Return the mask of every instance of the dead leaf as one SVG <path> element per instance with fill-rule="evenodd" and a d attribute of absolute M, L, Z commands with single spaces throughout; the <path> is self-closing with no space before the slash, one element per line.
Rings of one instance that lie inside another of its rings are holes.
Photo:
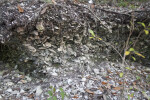
<path fill-rule="evenodd" d="M 117 90 L 121 90 L 123 88 L 121 87 L 115 87 L 112 89 Z"/>
<path fill-rule="evenodd" d="M 55 0 L 52 0 L 53 4 L 57 4 Z"/>
<path fill-rule="evenodd" d="M 24 31 L 24 27 L 18 27 L 17 30 L 18 34 L 19 33 Z"/>
<path fill-rule="evenodd" d="M 27 82 L 24 80 L 20 80 L 23 84 Z"/>
<path fill-rule="evenodd" d="M 47 7 L 43 8 L 43 10 L 41 12 L 41 14 L 44 14 L 48 8 L 49 7 Z"/>
<path fill-rule="evenodd" d="M 25 11 L 23 9 L 18 3 L 17 7 L 19 12 L 22 13 Z"/>
<path fill-rule="evenodd" d="M 29 94 L 28 97 L 30 98 L 34 98 L 33 92 L 32 94 Z"/>
<path fill-rule="evenodd" d="M 91 8 L 94 9 L 95 7 L 94 3 L 93 5 L 92 3 Z"/>
<path fill-rule="evenodd" d="M 88 79 L 89 79 L 92 77 L 90 76 L 85 77 Z"/>
<path fill-rule="evenodd" d="M 108 76 L 105 77 L 108 79 L 113 79 Z"/>
<path fill-rule="evenodd" d="M 107 71 L 108 73 L 112 73 L 111 70 L 108 69 Z"/>
<path fill-rule="evenodd" d="M 78 0 L 74 0 L 74 3 L 78 3 Z"/>
<path fill-rule="evenodd" d="M 111 89 L 112 87 L 112 85 L 108 83 L 107 85 L 107 89 Z"/>
<path fill-rule="evenodd" d="M 121 85 L 124 83 L 120 81 L 121 82 L 117 82 Z"/>
<path fill-rule="evenodd" d="M 74 95 L 73 98 L 77 99 L 78 97 L 79 99 L 78 95 Z"/>
<path fill-rule="evenodd" d="M 120 72 L 117 71 L 116 72 L 119 76 Z"/>
<path fill-rule="evenodd" d="M 106 82 L 102 82 L 102 86 L 103 85 L 109 84 Z"/>
<path fill-rule="evenodd" d="M 116 96 L 118 94 L 115 92 L 111 93 Z"/>
<path fill-rule="evenodd" d="M 26 76 L 22 75 L 19 77 L 23 79 L 23 78 Z"/>
<path fill-rule="evenodd" d="M 136 85 L 136 82 L 133 82 L 133 85 Z"/>
<path fill-rule="evenodd" d="M 103 92 L 104 90 L 103 91 L 102 87 L 98 87 L 99 90 Z"/>
<path fill-rule="evenodd" d="M 95 93 L 88 89 L 84 90 L 90 94 L 94 94 Z"/>

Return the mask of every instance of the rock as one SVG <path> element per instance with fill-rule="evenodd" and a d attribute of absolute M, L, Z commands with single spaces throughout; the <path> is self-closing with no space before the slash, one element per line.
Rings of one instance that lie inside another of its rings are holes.
<path fill-rule="evenodd" d="M 86 78 L 82 78 L 82 80 L 80 81 L 85 82 L 86 80 Z"/>
<path fill-rule="evenodd" d="M 57 76 L 59 75 L 55 72 L 51 73 L 52 76 Z"/>
<path fill-rule="evenodd" d="M 51 47 L 52 46 L 51 43 L 47 42 L 43 45 L 46 47 Z"/>
<path fill-rule="evenodd" d="M 54 71 L 50 74 L 53 76 L 58 76 L 58 74 L 57 74 L 55 69 L 52 70 Z"/>
<path fill-rule="evenodd" d="M 93 69 L 94 73 L 96 74 L 100 74 L 99 69 Z"/>
<path fill-rule="evenodd" d="M 12 82 L 7 82 L 6 84 L 7 86 L 11 86 L 15 84 Z"/>
<path fill-rule="evenodd" d="M 28 80 L 27 81 L 31 82 L 30 81 L 32 80 L 31 77 L 27 76 L 24 77 Z"/>
<path fill-rule="evenodd" d="M 81 51 L 84 53 L 88 53 L 89 49 L 86 45 L 84 45 L 81 47 Z"/>
<path fill-rule="evenodd" d="M 10 88 L 9 88 L 5 91 L 11 93 L 13 90 Z"/>
<path fill-rule="evenodd" d="M 45 30 L 45 28 L 43 24 L 43 21 L 40 22 L 36 24 L 36 29 L 40 32 Z"/>
<path fill-rule="evenodd" d="M 83 88 L 81 88 L 77 89 L 81 92 L 85 92 Z"/>
<path fill-rule="evenodd" d="M 34 31 L 30 33 L 30 34 L 36 35 L 34 36 L 38 36 L 38 32 L 36 31 Z"/>
<path fill-rule="evenodd" d="M 24 93 L 25 92 L 22 88 L 20 91 L 20 93 Z"/>
<path fill-rule="evenodd" d="M 32 46 L 29 44 L 24 44 L 22 45 L 26 46 L 29 50 L 30 51 L 34 53 L 36 52 L 36 49 Z"/>
<path fill-rule="evenodd" d="M 10 82 L 12 81 L 9 79 L 5 79 L 3 80 L 5 83 Z"/>
<path fill-rule="evenodd" d="M 101 69 L 101 75 L 106 76 L 107 76 L 107 70 L 105 70 L 102 66 Z"/>
<path fill-rule="evenodd" d="M 40 96 L 41 95 L 43 91 L 41 87 L 42 86 L 37 86 L 36 89 L 36 96 Z"/>
<path fill-rule="evenodd" d="M 67 82 L 70 86 L 72 82 L 72 79 L 68 79 Z"/>
<path fill-rule="evenodd" d="M 17 30 L 18 33 L 20 33 L 24 31 L 24 27 L 18 27 Z"/>
<path fill-rule="evenodd" d="M 98 94 L 102 94 L 103 92 L 99 90 L 97 90 L 93 93 Z"/>
<path fill-rule="evenodd" d="M 0 94 L 0 100 L 3 100 L 2 96 Z"/>
<path fill-rule="evenodd" d="M 60 46 L 57 50 L 60 52 L 64 51 L 63 50 L 63 46 Z"/>
<path fill-rule="evenodd" d="M 16 90 L 11 93 L 14 95 L 15 95 L 19 93 L 19 91 L 16 91 Z"/>
<path fill-rule="evenodd" d="M 146 68 L 145 70 L 146 72 L 150 72 L 150 68 Z"/>

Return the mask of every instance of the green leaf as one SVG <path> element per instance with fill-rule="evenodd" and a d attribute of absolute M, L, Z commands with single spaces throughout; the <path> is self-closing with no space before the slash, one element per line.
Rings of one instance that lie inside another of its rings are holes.
<path fill-rule="evenodd" d="M 57 92 L 56 91 L 55 86 L 53 89 L 53 93 Z"/>
<path fill-rule="evenodd" d="M 95 35 L 93 31 L 94 30 L 89 29 L 88 32 L 89 30 L 89 34 L 90 32 L 92 36 L 95 37 Z"/>
<path fill-rule="evenodd" d="M 140 76 L 136 76 L 136 79 L 139 80 L 141 79 Z"/>
<path fill-rule="evenodd" d="M 131 56 L 134 61 L 136 61 L 136 58 L 132 56 Z"/>
<path fill-rule="evenodd" d="M 126 69 L 131 70 L 133 70 L 129 67 L 125 67 Z"/>
<path fill-rule="evenodd" d="M 48 91 L 49 96 L 53 96 L 53 92 L 52 91 Z"/>
<path fill-rule="evenodd" d="M 133 97 L 134 95 L 134 93 L 133 93 L 129 96 Z"/>
<path fill-rule="evenodd" d="M 54 88 L 52 87 L 54 86 L 50 86 L 50 89 Z"/>
<path fill-rule="evenodd" d="M 62 92 L 63 92 L 63 89 L 61 88 L 58 89 Z"/>
<path fill-rule="evenodd" d="M 124 77 L 123 76 L 123 73 L 122 72 L 119 74 L 120 78 Z"/>
<path fill-rule="evenodd" d="M 149 33 L 149 31 L 145 29 L 144 31 L 147 36 Z"/>
<path fill-rule="evenodd" d="M 137 52 L 135 52 L 135 54 L 143 58 L 144 58 L 146 57 L 141 54 Z"/>
<path fill-rule="evenodd" d="M 125 51 L 125 55 L 129 55 L 130 53 L 130 51 Z"/>
<path fill-rule="evenodd" d="M 62 100 L 64 100 L 65 94 L 64 90 L 62 88 L 58 89 L 62 92 L 60 93 L 62 98 Z"/>
<path fill-rule="evenodd" d="M 57 100 L 56 96 L 53 96 L 53 100 Z"/>
<path fill-rule="evenodd" d="M 91 39 L 95 37 L 89 37 Z"/>
<path fill-rule="evenodd" d="M 129 51 L 132 52 L 130 51 L 135 51 L 134 48 L 130 48 Z"/>
<path fill-rule="evenodd" d="M 130 86 L 130 90 L 134 89 L 132 88 L 134 87 Z"/>
<path fill-rule="evenodd" d="M 128 95 L 128 100 L 130 100 L 130 95 Z"/>
<path fill-rule="evenodd" d="M 64 100 L 65 94 L 64 92 L 59 93 L 61 94 L 62 100 Z"/>
<path fill-rule="evenodd" d="M 46 99 L 49 100 L 53 100 L 50 98 Z"/>
<path fill-rule="evenodd" d="M 140 22 L 137 23 L 140 24 L 145 28 L 146 27 L 144 23 Z"/>
<path fill-rule="evenodd" d="M 100 40 L 102 40 L 102 38 L 97 38 Z"/>

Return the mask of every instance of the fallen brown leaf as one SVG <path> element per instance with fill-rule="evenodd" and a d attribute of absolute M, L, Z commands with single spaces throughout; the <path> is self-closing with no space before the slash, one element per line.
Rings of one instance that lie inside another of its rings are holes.
<path fill-rule="evenodd" d="M 102 86 L 103 85 L 109 84 L 106 82 L 102 82 Z"/>
<path fill-rule="evenodd" d="M 17 7 L 19 12 L 22 13 L 24 12 L 23 8 L 21 8 L 21 7 L 18 3 Z"/>
<path fill-rule="evenodd" d="M 133 82 L 133 85 L 136 85 L 136 82 Z"/>
<path fill-rule="evenodd" d="M 103 92 L 104 91 L 101 86 L 97 88 L 99 89 L 99 90 Z"/>
<path fill-rule="evenodd" d="M 57 4 L 55 0 L 52 0 L 53 4 Z"/>
<path fill-rule="evenodd" d="M 121 90 L 123 88 L 121 87 L 115 87 L 112 89 L 117 90 Z"/>
<path fill-rule="evenodd" d="M 78 3 L 79 1 L 78 0 L 74 0 L 74 3 Z"/>
<path fill-rule="evenodd" d="M 105 77 L 108 79 L 113 79 L 108 76 Z"/>
<path fill-rule="evenodd" d="M 108 70 L 108 73 L 112 73 L 108 68 L 107 72 Z"/>
<path fill-rule="evenodd" d="M 78 95 L 74 95 L 76 96 L 71 97 L 76 99 L 79 98 Z"/>
<path fill-rule="evenodd" d="M 94 94 L 95 93 L 88 89 L 84 90 L 90 94 Z"/>
<path fill-rule="evenodd" d="M 24 80 L 20 80 L 23 84 L 27 82 Z"/>
<path fill-rule="evenodd" d="M 124 83 L 120 81 L 121 82 L 117 82 L 121 85 Z"/>
<path fill-rule="evenodd" d="M 29 94 L 28 97 L 30 98 L 34 98 L 33 92 L 32 94 Z"/>
<path fill-rule="evenodd" d="M 108 89 L 111 89 L 112 85 L 108 83 L 107 86 Z"/>
<path fill-rule="evenodd" d="M 49 7 L 47 7 L 43 8 L 43 10 L 41 12 L 41 14 L 44 14 L 48 8 Z"/>
<path fill-rule="evenodd" d="M 19 77 L 23 79 L 23 78 L 26 76 L 22 75 Z"/>
<path fill-rule="evenodd" d="M 116 96 L 118 94 L 115 92 L 111 93 Z"/>

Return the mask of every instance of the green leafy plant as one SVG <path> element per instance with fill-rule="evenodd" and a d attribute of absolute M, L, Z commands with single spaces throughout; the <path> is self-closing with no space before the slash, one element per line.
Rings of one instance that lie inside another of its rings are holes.
<path fill-rule="evenodd" d="M 145 56 L 144 56 L 134 49 L 134 47 L 138 39 L 140 35 L 139 34 L 136 40 L 136 41 L 130 42 L 131 35 L 133 34 L 134 28 L 134 16 L 132 16 L 132 17 L 129 28 L 130 28 L 130 32 L 128 37 L 125 43 L 124 53 L 122 57 L 122 55 L 114 46 L 109 43 L 106 42 L 101 38 L 95 35 L 94 31 L 90 29 L 88 30 L 91 35 L 92 36 L 88 38 L 92 39 L 99 40 L 101 41 L 108 46 L 110 46 L 118 53 L 122 60 L 122 64 L 125 66 L 129 66 L 128 65 L 126 62 L 126 56 L 133 54 L 134 54 L 143 58 L 145 58 Z M 143 23 L 139 23 L 144 27 L 144 31 L 147 36 L 149 34 L 149 30 L 150 24 L 146 27 L 147 26 Z M 126 72 L 122 71 L 124 72 L 119 73 L 120 78 L 123 78 L 124 81 L 124 77 L 122 77 L 126 75 Z M 128 99 L 129 99 L 135 95 L 133 94 L 129 95 L 128 94 Z M 134 61 L 137 59 L 133 56 L 131 56 Z M 129 67 L 125 67 L 126 69 L 131 70 L 133 70 Z M 124 96 L 124 92 L 122 92 L 122 99 Z M 136 77 L 138 81 L 139 79 L 140 81 L 140 77 Z M 123 88 L 124 89 L 125 89 L 124 85 Z M 140 34 L 143 32 L 138 33 Z M 134 45 L 133 46 L 133 47 L 130 46 Z"/>
<path fill-rule="evenodd" d="M 146 24 L 142 22 L 139 22 L 137 23 L 142 25 L 144 29 L 142 30 L 144 31 L 146 35 L 148 35 L 150 30 L 150 22 L 148 26 L 144 25 Z"/>
<path fill-rule="evenodd" d="M 133 92 L 132 94 L 128 95 L 128 100 L 132 100 L 129 98 L 133 98 L 134 94 Z"/>
<path fill-rule="evenodd" d="M 146 57 L 136 51 L 135 50 L 134 48 L 130 48 L 127 52 L 126 50 L 125 53 L 126 56 L 130 54 L 131 53 L 133 53 L 143 58 L 144 58 Z M 132 58 L 135 62 L 136 58 L 132 56 Z"/>
<path fill-rule="evenodd" d="M 56 88 L 51 86 L 50 85 L 50 90 L 48 91 L 49 97 L 47 100 L 57 100 L 57 96 L 60 95 L 56 92 Z M 61 97 L 62 99 L 60 100 L 64 100 L 65 96 L 67 96 L 63 89 L 64 88 L 59 88 Z"/>
<path fill-rule="evenodd" d="M 139 80 L 141 79 L 140 76 L 136 76 L 136 79 Z"/>
<path fill-rule="evenodd" d="M 129 3 L 125 1 L 121 0 L 118 4 L 119 7 L 127 7 Z"/>
<path fill-rule="evenodd" d="M 119 75 L 121 79 L 122 78 L 124 74 L 123 73 L 122 71 Z"/>

